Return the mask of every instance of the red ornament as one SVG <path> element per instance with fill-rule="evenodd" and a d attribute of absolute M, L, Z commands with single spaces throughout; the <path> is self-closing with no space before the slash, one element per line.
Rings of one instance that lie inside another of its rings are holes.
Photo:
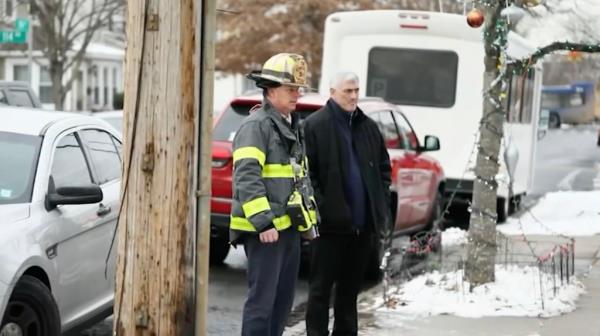
<path fill-rule="evenodd" d="M 480 10 L 476 9 L 472 9 L 467 15 L 467 22 L 469 26 L 473 28 L 477 28 L 481 26 L 483 24 L 484 20 L 484 16 L 482 12 Z"/>

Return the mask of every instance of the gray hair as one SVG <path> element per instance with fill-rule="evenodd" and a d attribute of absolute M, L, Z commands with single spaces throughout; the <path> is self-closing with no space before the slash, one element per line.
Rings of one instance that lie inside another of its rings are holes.
<path fill-rule="evenodd" d="M 330 81 L 330 88 L 334 89 L 339 87 L 342 83 L 348 81 L 352 81 L 357 83 L 359 82 L 359 78 L 358 77 L 355 73 L 347 71 L 337 72 L 334 76 L 333 75 Z"/>

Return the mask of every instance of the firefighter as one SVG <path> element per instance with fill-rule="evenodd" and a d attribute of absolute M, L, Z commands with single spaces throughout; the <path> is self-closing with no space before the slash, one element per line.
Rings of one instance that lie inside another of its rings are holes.
<path fill-rule="evenodd" d="M 243 311 L 242 335 L 271 336 L 281 336 L 292 307 L 300 260 L 300 245 L 301 234 L 311 239 L 316 236 L 317 213 L 307 172 L 307 162 L 300 137 L 298 116 L 293 113 L 301 93 L 300 89 L 308 87 L 306 79 L 307 65 L 303 57 L 297 54 L 281 53 L 270 58 L 264 64 L 262 70 L 248 75 L 263 92 L 263 103 L 254 109 L 243 122 L 233 141 L 233 200 L 230 227 L 230 240 L 232 244 L 242 243 L 248 260 L 247 272 L 248 292 Z"/>

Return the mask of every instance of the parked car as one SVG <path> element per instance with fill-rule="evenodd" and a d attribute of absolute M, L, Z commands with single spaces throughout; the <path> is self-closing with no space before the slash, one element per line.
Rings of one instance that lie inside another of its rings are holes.
<path fill-rule="evenodd" d="M 80 329 L 109 316 L 113 312 L 114 288 L 115 251 L 110 249 L 120 206 L 121 160 L 121 136 L 103 120 L 78 114 L 28 110 L 5 107 L 0 109 L 1 119 L 0 130 L 0 335 L 55 335 Z"/>
<path fill-rule="evenodd" d="M 395 222 L 395 235 L 407 235 L 430 229 L 437 218 L 441 217 L 441 211 L 445 181 L 442 167 L 436 160 L 422 153 L 439 149 L 439 140 L 434 136 L 426 136 L 424 143 L 420 142 L 410 123 L 397 107 L 378 98 L 365 98 L 359 101 L 359 107 L 371 118 L 376 121 L 384 137 L 390 156 L 392 168 L 392 199 Z M 212 263 L 222 263 L 229 251 L 228 236 L 229 216 L 231 208 L 232 190 L 232 141 L 243 119 L 249 114 L 249 110 L 263 100 L 260 93 L 234 98 L 215 121 L 213 133 L 211 220 L 211 254 L 210 258 Z M 301 97 L 298 101 L 296 113 L 304 117 L 322 107 L 328 99 L 318 95 L 310 94 Z"/>
<path fill-rule="evenodd" d="M 0 106 L 5 105 L 20 107 L 39 108 L 43 107 L 37 95 L 33 91 L 28 82 L 14 81 L 0 81 Z"/>
<path fill-rule="evenodd" d="M 91 114 L 92 116 L 100 118 L 106 121 L 118 131 L 122 134 L 123 128 L 123 111 L 121 110 L 115 110 L 117 111 L 112 111 L 96 112 Z"/>

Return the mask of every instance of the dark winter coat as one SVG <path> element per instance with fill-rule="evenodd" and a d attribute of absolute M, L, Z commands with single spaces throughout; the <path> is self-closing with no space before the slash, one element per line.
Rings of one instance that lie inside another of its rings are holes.
<path fill-rule="evenodd" d="M 352 213 L 345 192 L 344 184 L 348 175 L 349 158 L 341 146 L 342 141 L 340 131 L 336 124 L 335 113 L 328 104 L 308 117 L 304 122 L 304 135 L 311 179 L 314 188 L 316 201 L 321 215 L 321 223 L 318 230 L 324 234 L 356 234 L 356 229 L 352 220 Z M 367 218 L 373 221 L 366 224 L 373 227 L 380 236 L 384 233 L 388 234 L 391 227 L 390 186 L 391 182 L 391 169 L 389 156 L 385 146 L 383 138 L 375 122 L 366 116 L 361 110 L 357 109 L 350 120 L 352 141 L 366 192 L 367 200 Z"/>

